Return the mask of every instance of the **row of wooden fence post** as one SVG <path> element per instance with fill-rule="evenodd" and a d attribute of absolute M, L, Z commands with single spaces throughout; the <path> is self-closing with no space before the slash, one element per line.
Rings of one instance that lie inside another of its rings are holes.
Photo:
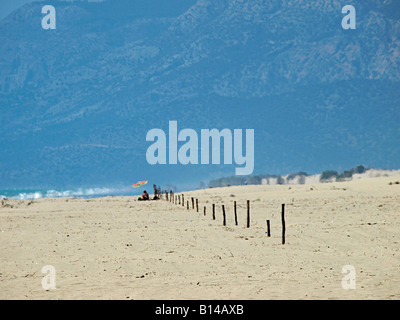
<path fill-rule="evenodd" d="M 168 191 L 165 191 L 165 198 L 166 200 L 185 207 L 184 194 L 176 196 L 171 190 L 168 196 Z M 285 244 L 286 240 L 285 233 L 286 233 L 285 214 L 285 204 L 282 204 L 281 218 L 282 224 L 282 244 Z M 247 214 L 247 225 L 246 223 L 247 228 L 250 228 L 250 200 L 247 200 L 246 204 Z M 199 203 L 197 198 L 191 197 L 192 209 L 195 209 L 195 202 L 196 204 L 196 212 L 199 212 Z M 237 210 L 237 203 L 238 202 L 234 201 L 234 213 L 235 225 L 238 225 Z M 271 229 L 270 220 L 266 220 L 267 224 L 267 237 L 271 237 Z M 225 205 L 222 205 L 223 222 L 223 226 L 226 226 L 226 220 Z M 213 202 L 212 207 L 212 219 L 215 220 L 215 205 Z M 186 203 L 187 210 L 189 210 L 189 199 Z M 206 216 L 206 206 L 204 206 L 204 216 Z"/>

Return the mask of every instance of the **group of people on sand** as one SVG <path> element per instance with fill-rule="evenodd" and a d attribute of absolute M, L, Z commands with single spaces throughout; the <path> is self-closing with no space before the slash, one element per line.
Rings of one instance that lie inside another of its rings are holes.
<path fill-rule="evenodd" d="M 143 201 L 150 200 L 150 197 L 147 191 L 145 190 L 144 190 L 140 197 L 138 199 L 139 201 Z M 156 195 L 155 194 L 152 200 L 157 200 L 160 198 Z"/>
<path fill-rule="evenodd" d="M 152 200 L 156 200 L 160 199 L 159 195 L 161 195 L 161 188 L 156 186 L 157 185 L 153 185 L 154 192 L 154 196 Z M 150 197 L 146 190 L 144 190 L 142 194 L 138 199 L 140 201 L 150 200 Z"/>

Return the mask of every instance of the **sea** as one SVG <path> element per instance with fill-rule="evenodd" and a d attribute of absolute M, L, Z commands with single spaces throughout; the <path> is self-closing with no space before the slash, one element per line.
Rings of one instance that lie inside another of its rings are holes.
<path fill-rule="evenodd" d="M 43 198 L 77 197 L 88 198 L 92 198 L 108 196 L 133 196 L 141 193 L 143 188 L 135 189 L 131 187 L 95 187 L 91 188 L 78 188 L 69 190 L 55 189 L 0 189 L 0 199 L 25 200 L 33 200 Z"/>

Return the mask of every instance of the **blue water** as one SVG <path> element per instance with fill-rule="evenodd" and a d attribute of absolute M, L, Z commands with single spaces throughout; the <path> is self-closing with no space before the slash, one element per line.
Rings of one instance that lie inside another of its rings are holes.
<path fill-rule="evenodd" d="M 117 188 L 103 187 L 95 187 L 93 188 L 80 188 L 69 190 L 40 189 L 6 189 L 0 190 L 0 199 L 4 198 L 18 200 L 32 200 L 42 198 L 76 197 L 92 198 L 96 197 L 111 196 L 121 196 L 136 195 L 142 192 L 141 188 L 135 189 L 128 187 Z"/>

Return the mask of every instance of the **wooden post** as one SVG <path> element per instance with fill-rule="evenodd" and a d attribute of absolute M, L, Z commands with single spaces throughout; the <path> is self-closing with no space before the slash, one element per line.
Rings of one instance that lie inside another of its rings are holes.
<path fill-rule="evenodd" d="M 177 196 L 175 194 L 174 199 L 174 204 L 177 204 Z"/>
<path fill-rule="evenodd" d="M 236 227 L 238 225 L 237 214 L 237 205 L 235 200 L 234 202 L 234 211 L 235 223 Z"/>
<path fill-rule="evenodd" d="M 270 231 L 270 220 L 266 220 L 267 222 L 267 236 L 270 237 L 271 236 Z"/>
<path fill-rule="evenodd" d="M 247 228 L 251 227 L 250 226 L 250 202 L 251 201 L 247 200 Z"/>
<path fill-rule="evenodd" d="M 184 202 L 185 204 L 184 199 L 184 195 L 182 193 L 182 205 L 184 208 Z"/>
<path fill-rule="evenodd" d="M 226 226 L 226 218 L 225 211 L 225 207 L 226 206 L 222 205 L 223 217 L 223 225 Z"/>
<path fill-rule="evenodd" d="M 204 206 L 204 216 L 206 216 L 206 206 Z"/>
<path fill-rule="evenodd" d="M 179 194 L 178 197 L 179 205 L 181 205 L 181 196 Z"/>
<path fill-rule="evenodd" d="M 187 201 L 187 210 L 189 210 L 189 201 Z"/>
<path fill-rule="evenodd" d="M 196 211 L 199 212 L 198 201 L 197 197 L 196 200 Z"/>
<path fill-rule="evenodd" d="M 215 204 L 212 204 L 212 215 L 214 221 L 215 219 Z"/>
<path fill-rule="evenodd" d="M 285 216 L 284 218 L 285 210 L 285 204 L 282 204 L 282 244 L 285 244 Z"/>
<path fill-rule="evenodd" d="M 194 209 L 194 198 L 193 197 L 191 198 L 192 204 L 192 209 Z"/>
<path fill-rule="evenodd" d="M 165 189 L 165 195 L 167 202 L 169 200 L 168 197 L 168 193 Z"/>

